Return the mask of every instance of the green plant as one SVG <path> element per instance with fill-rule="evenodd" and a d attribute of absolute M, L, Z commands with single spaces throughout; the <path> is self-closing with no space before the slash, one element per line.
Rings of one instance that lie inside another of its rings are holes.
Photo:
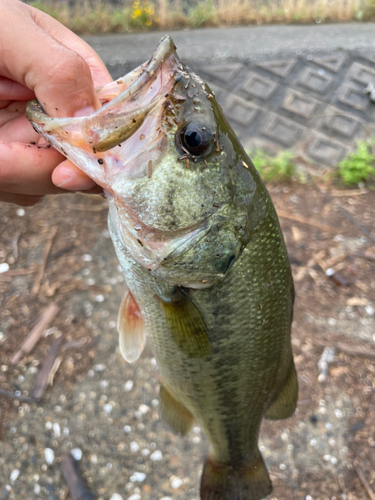
<path fill-rule="evenodd" d="M 361 11 L 362 16 L 361 21 L 362 19 L 366 21 L 374 20 L 375 18 L 375 0 L 366 0 L 365 2 L 363 11 Z"/>
<path fill-rule="evenodd" d="M 345 185 L 354 185 L 360 182 L 366 182 L 375 179 L 375 139 L 357 141 L 357 149 L 340 162 L 337 168 L 337 175 Z"/>
<path fill-rule="evenodd" d="M 191 26 L 196 27 L 202 26 L 207 24 L 212 18 L 214 14 L 215 10 L 212 0 L 207 0 L 203 3 L 198 3 L 190 12 L 188 17 L 188 21 Z"/>
<path fill-rule="evenodd" d="M 133 26 L 139 28 L 149 28 L 153 26 L 155 19 L 154 20 L 155 9 L 153 4 L 148 2 L 148 0 L 143 0 L 142 2 L 139 0 L 135 0 L 132 7 L 133 9 L 131 16 Z"/>
<path fill-rule="evenodd" d="M 270 155 L 261 150 L 257 150 L 250 156 L 256 168 L 264 181 L 268 182 L 275 181 L 284 181 L 292 179 L 296 172 L 296 167 L 293 161 L 293 157 L 291 151 L 281 151 L 275 156 Z"/>

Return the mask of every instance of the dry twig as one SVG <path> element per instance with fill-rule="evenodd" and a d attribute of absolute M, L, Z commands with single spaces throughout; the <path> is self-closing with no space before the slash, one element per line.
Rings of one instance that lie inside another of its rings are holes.
<path fill-rule="evenodd" d="M 51 381 L 60 363 L 58 363 L 57 368 L 55 368 L 58 357 L 58 353 L 63 340 L 63 335 L 54 340 L 51 345 L 50 349 L 47 354 L 44 360 L 43 365 L 37 376 L 36 382 L 33 390 L 32 395 L 36 400 L 40 401 L 45 391 L 47 386 Z"/>
<path fill-rule="evenodd" d="M 94 496 L 88 491 L 79 471 L 77 462 L 69 452 L 63 459 L 61 463 L 61 471 L 68 486 L 70 494 L 73 500 L 94 500 Z"/>
<path fill-rule="evenodd" d="M 45 310 L 39 318 L 36 324 L 33 328 L 20 347 L 13 356 L 11 360 L 11 364 L 15 364 L 19 362 L 19 361 L 23 355 L 30 352 L 34 348 L 41 336 L 43 332 L 56 315 L 59 309 L 56 304 L 52 303 Z"/>
<path fill-rule="evenodd" d="M 301 216 L 293 215 L 286 212 L 285 211 L 277 210 L 277 215 L 282 218 L 284 218 L 308 225 L 324 231 L 332 233 L 337 234 L 337 228 L 335 228 L 318 224 L 311 221 Z"/>
<path fill-rule="evenodd" d="M 362 483 L 367 493 L 370 500 L 375 500 L 375 495 L 366 479 L 362 470 L 356 465 L 354 465 L 354 467 L 360 480 Z"/>
<path fill-rule="evenodd" d="M 44 249 L 43 261 L 40 267 L 39 268 L 32 290 L 32 292 L 34 295 L 38 294 L 43 276 L 45 271 L 46 266 L 49 254 L 51 249 L 52 243 L 57 231 L 57 227 L 56 226 L 51 228 L 50 234 Z"/>

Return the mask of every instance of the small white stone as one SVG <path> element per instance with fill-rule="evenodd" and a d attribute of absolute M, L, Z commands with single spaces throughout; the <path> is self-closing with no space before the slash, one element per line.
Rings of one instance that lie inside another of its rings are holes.
<path fill-rule="evenodd" d="M 69 428 L 65 427 L 63 429 L 63 434 L 64 436 L 68 436 L 69 434 Z"/>
<path fill-rule="evenodd" d="M 280 470 L 285 470 L 286 469 L 286 465 L 282 463 L 279 465 Z"/>
<path fill-rule="evenodd" d="M 193 443 L 195 444 L 199 444 L 201 440 L 199 436 L 194 436 L 193 439 Z"/>
<path fill-rule="evenodd" d="M 174 476 L 172 476 L 171 481 L 171 485 L 173 489 L 177 489 L 178 488 L 183 484 L 183 480 L 181 478 Z"/>
<path fill-rule="evenodd" d="M 154 407 L 158 407 L 159 405 L 159 401 L 158 399 L 154 399 L 151 401 L 151 405 Z"/>
<path fill-rule="evenodd" d="M 201 431 L 200 427 L 196 426 L 194 427 L 193 428 L 193 432 L 196 434 L 200 434 Z"/>
<path fill-rule="evenodd" d="M 56 437 L 60 437 L 60 425 L 57 423 L 53 423 L 53 426 L 52 426 L 55 438 Z"/>
<path fill-rule="evenodd" d="M 5 336 L 4 332 L 0 331 L 0 342 L 2 342 L 4 340 Z"/>
<path fill-rule="evenodd" d="M 340 409 L 336 409 L 334 412 L 337 419 L 341 419 L 343 415 L 341 410 Z"/>
<path fill-rule="evenodd" d="M 259 449 L 261 452 L 265 452 L 266 451 L 266 447 L 263 445 L 261 445 L 260 444 Z"/>
<path fill-rule="evenodd" d="M 107 380 L 103 380 L 99 382 L 101 383 L 99 384 L 101 388 L 105 388 L 108 387 L 109 383 Z"/>
<path fill-rule="evenodd" d="M 50 465 L 54 462 L 55 454 L 54 456 L 54 452 L 51 448 L 47 448 L 44 450 L 45 458 L 45 459 L 48 465 Z"/>
<path fill-rule="evenodd" d="M 78 461 L 81 460 L 82 456 L 82 450 L 79 448 L 75 448 L 70 451 L 72 452 L 70 452 L 74 459 Z"/>
<path fill-rule="evenodd" d="M 150 409 L 147 405 L 143 404 L 141 404 L 138 409 L 138 410 L 141 414 L 142 415 L 146 414 Z"/>
<path fill-rule="evenodd" d="M 134 441 L 130 443 L 130 448 L 132 452 L 136 452 L 139 451 L 139 445 Z"/>
<path fill-rule="evenodd" d="M 90 457 L 90 460 L 92 464 L 97 464 L 98 462 L 97 456 L 94 454 L 93 453 Z"/>
<path fill-rule="evenodd" d="M 34 485 L 34 492 L 35 494 L 39 494 L 41 490 L 41 488 L 39 484 L 38 483 Z"/>
<path fill-rule="evenodd" d="M 8 271 L 9 269 L 9 264 L 4 262 L 0 264 L 0 274 Z"/>
<path fill-rule="evenodd" d="M 338 463 L 338 459 L 335 457 L 331 457 L 331 460 L 330 460 L 333 465 L 336 465 Z"/>
<path fill-rule="evenodd" d="M 135 494 L 134 494 L 129 497 L 128 496 L 128 500 L 141 500 L 141 496 L 137 493 Z"/>
<path fill-rule="evenodd" d="M 113 408 L 112 404 L 108 403 L 109 404 L 105 404 L 103 407 L 103 409 L 107 414 L 111 413 L 111 412 Z"/>
<path fill-rule="evenodd" d="M 157 450 L 150 455 L 150 459 L 154 461 L 158 461 L 162 460 L 163 456 L 161 451 L 159 450 Z"/>
<path fill-rule="evenodd" d="M 170 497 L 163 497 L 159 500 L 174 500 Z"/>
<path fill-rule="evenodd" d="M 142 456 L 146 456 L 150 455 L 150 450 L 146 448 L 141 451 Z"/>
<path fill-rule="evenodd" d="M 53 426 L 52 422 L 51 421 L 47 421 L 45 424 L 45 426 L 47 430 L 51 430 Z"/>
<path fill-rule="evenodd" d="M 114 493 L 110 498 L 110 500 L 123 500 L 123 498 L 120 494 L 116 493 Z"/>
<path fill-rule="evenodd" d="M 129 380 L 125 383 L 124 388 L 126 392 L 127 390 L 127 392 L 131 391 L 134 385 L 134 384 L 133 380 Z"/>
<path fill-rule="evenodd" d="M 365 308 L 366 313 L 371 316 L 374 315 L 375 311 L 375 310 L 371 305 L 367 305 Z"/>
<path fill-rule="evenodd" d="M 92 261 L 92 256 L 89 254 L 86 254 L 82 255 L 82 260 L 86 262 L 88 262 Z"/>
<path fill-rule="evenodd" d="M 124 431 L 125 433 L 129 433 L 131 431 L 131 427 L 127 425 L 124 426 Z"/>
<path fill-rule="evenodd" d="M 16 212 L 19 217 L 23 217 L 25 214 L 26 213 L 24 209 L 22 208 L 18 208 Z"/>
<path fill-rule="evenodd" d="M 142 482 L 145 480 L 146 476 L 146 474 L 142 472 L 134 472 L 130 478 L 130 481 L 133 482 Z"/>
<path fill-rule="evenodd" d="M 102 364 L 97 364 L 93 366 L 93 370 L 97 372 L 100 372 L 105 370 L 106 369 L 106 365 Z"/>
<path fill-rule="evenodd" d="M 325 424 L 325 428 L 328 430 L 332 430 L 333 428 L 333 424 L 332 424 L 329 422 L 328 422 Z"/>
<path fill-rule="evenodd" d="M 313 500 L 311 496 L 309 495 L 307 495 L 306 498 L 306 500 Z"/>
<path fill-rule="evenodd" d="M 96 296 L 95 299 L 96 302 L 103 302 L 104 300 L 104 296 L 101 294 L 100 294 Z"/>
<path fill-rule="evenodd" d="M 328 454 L 327 454 L 323 456 L 323 459 L 328 462 L 331 461 L 331 456 Z"/>
<path fill-rule="evenodd" d="M 10 476 L 10 480 L 12 483 L 17 480 L 18 477 L 20 473 L 20 470 L 19 469 L 15 469 L 11 472 Z"/>

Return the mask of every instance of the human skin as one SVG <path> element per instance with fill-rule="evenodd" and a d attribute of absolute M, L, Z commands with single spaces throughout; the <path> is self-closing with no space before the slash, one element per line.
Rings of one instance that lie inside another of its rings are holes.
<path fill-rule="evenodd" d="M 1 21 L 0 40 L 0 200 L 24 206 L 31 206 L 40 201 L 44 195 L 83 190 L 90 192 L 99 192 L 98 186 L 63 156 L 53 148 L 48 146 L 33 129 L 25 116 L 26 105 L 29 100 L 37 98 L 48 115 L 57 117 L 78 116 L 90 113 L 101 106 L 93 88 L 107 84 L 112 80 L 104 64 L 96 53 L 81 39 L 51 17 L 32 7 L 16 0 L 0 0 L 0 17 Z"/>

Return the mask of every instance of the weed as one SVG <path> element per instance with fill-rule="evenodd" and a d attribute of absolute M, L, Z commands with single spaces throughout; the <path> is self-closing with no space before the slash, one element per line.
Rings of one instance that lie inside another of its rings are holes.
<path fill-rule="evenodd" d="M 296 172 L 296 167 L 293 161 L 293 157 L 291 151 L 282 151 L 273 157 L 261 150 L 256 150 L 251 157 L 256 168 L 264 181 L 268 182 L 275 181 L 284 181 L 291 180 Z"/>
<path fill-rule="evenodd" d="M 196 27 L 201 26 L 227 26 L 253 24 L 282 23 L 304 23 L 332 21 L 368 20 L 375 18 L 375 0 L 190 0 L 186 2 L 179 0 L 119 0 L 113 3 L 106 0 L 86 0 L 73 2 L 65 0 L 35 0 L 31 5 L 47 13 L 69 28 L 78 33 L 93 33 L 126 32 L 137 30 L 146 30 L 158 28 L 176 29 L 188 26 Z"/>
<path fill-rule="evenodd" d="M 340 162 L 337 168 L 336 175 L 345 185 L 356 185 L 361 182 L 368 182 L 374 180 L 375 182 L 375 139 L 369 140 L 357 141 L 357 149 Z"/>

